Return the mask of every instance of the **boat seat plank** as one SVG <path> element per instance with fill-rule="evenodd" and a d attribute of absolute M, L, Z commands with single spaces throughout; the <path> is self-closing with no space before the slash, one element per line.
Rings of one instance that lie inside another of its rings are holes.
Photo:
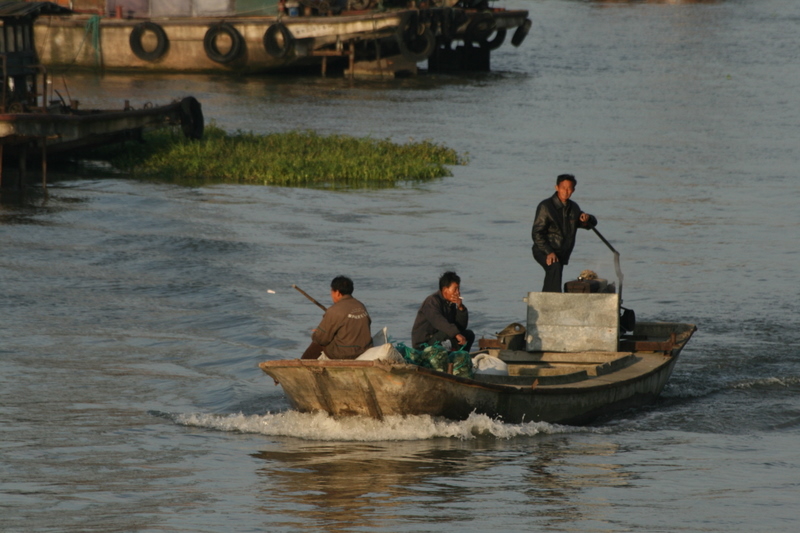
<path fill-rule="evenodd" d="M 635 363 L 638 359 L 633 353 L 626 353 L 628 354 L 623 354 L 616 358 L 605 362 L 596 366 L 595 369 L 595 375 L 600 376 L 612 373 Z"/>
<path fill-rule="evenodd" d="M 602 352 L 598 351 L 576 352 L 531 352 L 515 350 L 500 350 L 498 356 L 502 360 L 507 363 L 516 364 L 557 363 L 562 363 L 592 365 L 603 364 L 628 354 L 628 352 Z"/>
<path fill-rule="evenodd" d="M 554 385 L 561 385 L 579 382 L 587 380 L 590 377 L 586 370 L 578 370 L 572 372 L 559 374 L 543 375 L 532 373 L 517 375 L 508 375 L 476 374 L 473 380 L 482 382 L 521 387 L 528 387 Z"/>

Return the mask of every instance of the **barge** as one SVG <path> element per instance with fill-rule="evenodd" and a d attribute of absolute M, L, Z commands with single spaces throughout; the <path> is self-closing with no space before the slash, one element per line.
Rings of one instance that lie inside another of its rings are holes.
<path fill-rule="evenodd" d="M 254 74 L 312 67 L 325 75 L 330 68 L 340 68 L 348 75 L 394 76 L 401 73 L 416 74 L 419 63 L 427 62 L 429 71 L 490 70 L 490 55 L 511 33 L 510 43 L 515 46 L 522 44 L 531 26 L 527 11 L 490 8 L 485 0 L 382 0 L 302 0 L 298 1 L 270 0 L 76 0 L 71 4 L 78 14 L 41 16 L 35 27 L 39 55 L 46 66 L 114 71 L 181 72 Z"/>

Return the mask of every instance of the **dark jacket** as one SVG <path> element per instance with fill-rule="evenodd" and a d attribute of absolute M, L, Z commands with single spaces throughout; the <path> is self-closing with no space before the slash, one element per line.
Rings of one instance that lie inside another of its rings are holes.
<path fill-rule="evenodd" d="M 342 297 L 339 301 L 328 308 L 321 322 L 312 335 L 312 340 L 322 346 L 326 355 L 332 359 L 354 359 L 372 346 L 372 339 L 370 331 L 371 319 L 365 307 L 362 303 L 351 296 L 347 295 Z"/>
<path fill-rule="evenodd" d="M 589 230 L 597 224 L 596 218 L 590 215 L 588 223 L 582 223 L 579 219 L 582 212 L 578 204 L 569 199 L 565 206 L 558 197 L 556 192 L 551 197 L 543 201 L 538 205 L 532 229 L 533 244 L 532 248 L 534 257 L 540 262 L 550 253 L 555 253 L 562 264 L 567 265 L 574 246 L 578 226 Z"/>
<path fill-rule="evenodd" d="M 432 336 L 438 331 L 446 333 L 448 337 L 452 338 L 466 330 L 468 325 L 469 315 L 467 308 L 459 310 L 456 305 L 448 301 L 437 291 L 426 298 L 419 309 L 412 330 L 412 346 L 416 347 L 424 343 L 428 344 Z"/>

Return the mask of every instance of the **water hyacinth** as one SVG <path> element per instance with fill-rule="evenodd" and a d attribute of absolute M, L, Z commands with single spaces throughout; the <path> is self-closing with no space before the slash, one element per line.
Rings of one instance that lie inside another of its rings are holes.
<path fill-rule="evenodd" d="M 451 149 L 429 141 L 398 144 L 386 139 L 358 138 L 345 135 L 321 135 L 312 131 L 295 131 L 283 133 L 261 134 L 239 131 L 228 133 L 213 124 L 206 127 L 203 139 L 199 141 L 186 140 L 178 129 L 163 129 L 144 134 L 144 143 L 130 143 L 123 149 L 108 147 L 93 152 L 90 157 L 107 161 L 116 168 L 137 177 L 156 178 L 179 182 L 200 183 L 239 183 L 287 186 L 355 187 L 378 186 L 392 186 L 404 181 L 424 181 L 453 175 L 447 165 L 465 165 L 467 160 Z"/>

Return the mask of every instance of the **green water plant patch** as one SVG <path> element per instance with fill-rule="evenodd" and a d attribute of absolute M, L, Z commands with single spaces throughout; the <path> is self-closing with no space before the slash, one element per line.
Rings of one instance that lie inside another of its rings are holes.
<path fill-rule="evenodd" d="M 452 175 L 449 166 L 466 164 L 467 160 L 454 150 L 428 140 L 401 144 L 386 139 L 360 138 L 344 135 L 321 135 L 312 131 L 294 131 L 281 133 L 261 134 L 239 131 L 228 133 L 213 124 L 206 127 L 203 139 L 198 141 L 185 139 L 179 130 L 162 129 L 144 134 L 144 143 L 129 143 L 122 149 L 105 148 L 92 154 L 92 158 L 106 161 L 117 169 L 137 177 L 166 179 L 178 182 L 224 182 L 292 186 L 390 186 L 402 181 L 425 181 Z"/>

